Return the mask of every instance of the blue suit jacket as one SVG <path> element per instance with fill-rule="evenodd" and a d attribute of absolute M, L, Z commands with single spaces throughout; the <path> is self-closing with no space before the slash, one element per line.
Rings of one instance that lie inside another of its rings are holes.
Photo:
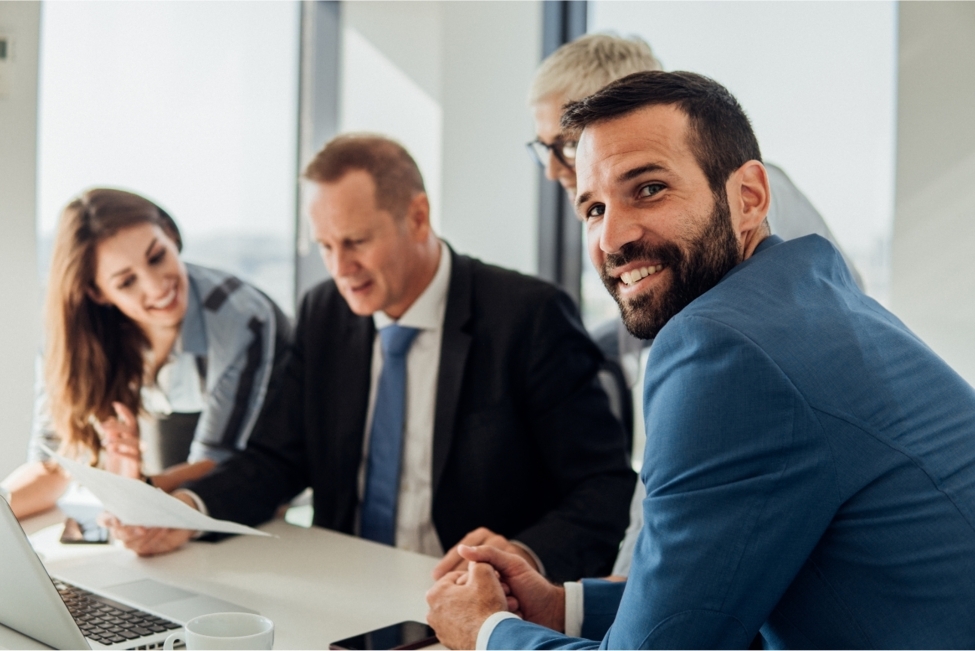
<path fill-rule="evenodd" d="M 604 648 L 746 647 L 760 629 L 767 646 L 824 648 L 975 647 L 975 391 L 894 316 L 858 290 L 838 252 L 821 237 L 811 236 L 784 243 L 775 236 L 663 327 L 651 350 L 645 385 L 647 442 L 642 479 L 646 485 L 645 518 L 628 583 L 585 582 L 583 641 L 514 619 L 501 622 L 490 639 L 491 647 L 595 647 L 600 637 Z"/>

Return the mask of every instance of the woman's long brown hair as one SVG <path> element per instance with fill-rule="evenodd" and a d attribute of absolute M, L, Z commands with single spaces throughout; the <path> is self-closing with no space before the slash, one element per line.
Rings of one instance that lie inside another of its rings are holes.
<path fill-rule="evenodd" d="M 83 449 L 90 451 L 93 465 L 97 460 L 102 445 L 92 422 L 114 416 L 113 402 L 124 403 L 134 414 L 139 412 L 145 350 L 150 344 L 139 326 L 111 305 L 103 305 L 93 300 L 98 244 L 127 228 L 146 223 L 157 225 L 181 248 L 181 236 L 171 217 L 155 204 L 136 194 L 112 189 L 91 189 L 72 201 L 63 211 L 55 235 L 46 299 L 45 317 L 46 325 L 45 375 L 52 420 L 66 450 L 76 454 Z"/>

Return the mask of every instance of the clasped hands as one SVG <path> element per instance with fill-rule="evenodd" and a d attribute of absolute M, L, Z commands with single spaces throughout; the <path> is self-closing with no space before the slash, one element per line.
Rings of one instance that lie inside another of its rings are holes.
<path fill-rule="evenodd" d="M 454 649 L 474 649 L 478 633 L 485 620 L 496 612 L 510 611 L 529 621 L 559 631 L 565 631 L 565 597 L 563 588 L 552 584 L 534 569 L 520 554 L 504 551 L 493 546 L 483 545 L 475 547 L 460 543 L 453 551 L 467 563 L 467 569 L 445 572 L 426 595 L 430 609 L 427 618 L 442 644 Z"/>

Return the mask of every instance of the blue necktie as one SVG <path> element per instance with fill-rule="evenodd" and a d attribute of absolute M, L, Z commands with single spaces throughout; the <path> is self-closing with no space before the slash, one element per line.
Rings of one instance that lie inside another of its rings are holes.
<path fill-rule="evenodd" d="M 409 348 L 420 329 L 399 326 L 394 324 L 379 330 L 384 359 L 377 390 L 370 434 L 365 492 L 361 513 L 361 537 L 389 545 L 395 545 L 396 510 L 398 498 L 406 393 L 406 359 Z"/>

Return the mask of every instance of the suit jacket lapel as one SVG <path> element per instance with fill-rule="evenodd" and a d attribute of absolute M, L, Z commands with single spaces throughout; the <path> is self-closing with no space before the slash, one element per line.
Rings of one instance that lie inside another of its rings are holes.
<path fill-rule="evenodd" d="M 453 261 L 444 320 L 438 380 L 435 415 L 433 450 L 432 491 L 435 495 L 445 467 L 454 431 L 465 368 L 472 337 L 466 327 L 471 315 L 471 289 L 472 259 L 458 255 L 447 246 Z"/>
<path fill-rule="evenodd" d="M 328 401 L 332 417 L 325 427 L 333 431 L 330 444 L 337 448 L 327 456 L 332 460 L 329 470 L 335 479 L 337 521 L 343 530 L 351 531 L 358 502 L 357 487 L 359 465 L 361 460 L 371 378 L 371 362 L 375 331 L 372 319 L 359 317 L 350 313 L 342 316 L 347 319 L 344 329 L 344 336 L 333 342 L 334 348 L 331 360 L 335 367 L 326 371 L 334 383 L 332 390 L 322 396 L 322 401 Z"/>

